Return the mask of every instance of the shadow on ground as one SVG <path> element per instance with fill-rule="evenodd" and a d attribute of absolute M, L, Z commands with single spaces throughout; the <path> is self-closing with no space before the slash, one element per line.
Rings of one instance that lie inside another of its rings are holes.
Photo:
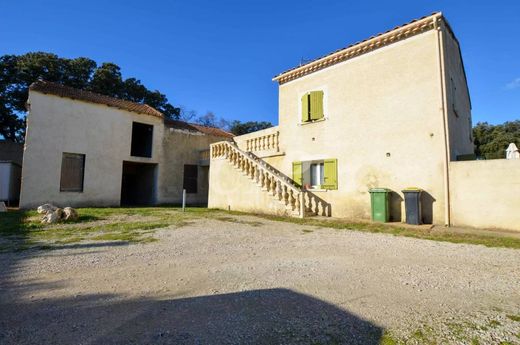
<path fill-rule="evenodd" d="M 54 343 L 123 344 L 362 344 L 367 345 L 378 344 L 382 335 L 381 328 L 346 311 L 318 299 L 286 289 L 266 289 L 216 295 L 165 300 L 155 300 L 143 299 L 118 301 L 111 295 L 91 295 L 68 299 L 4 303 L 0 310 L 0 344 Z"/>

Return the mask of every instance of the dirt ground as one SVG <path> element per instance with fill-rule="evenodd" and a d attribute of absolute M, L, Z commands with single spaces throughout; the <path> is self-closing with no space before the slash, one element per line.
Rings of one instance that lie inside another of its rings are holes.
<path fill-rule="evenodd" d="M 53 250 L 32 250 L 0 254 L 0 344 L 395 344 L 520 344 L 520 250 L 430 241 L 388 235 L 339 230 L 272 221 L 249 216 L 232 216 L 218 219 L 196 219 L 183 226 L 173 226 L 155 232 L 157 242 L 129 245 L 118 242 L 104 242 L 73 244 Z"/>

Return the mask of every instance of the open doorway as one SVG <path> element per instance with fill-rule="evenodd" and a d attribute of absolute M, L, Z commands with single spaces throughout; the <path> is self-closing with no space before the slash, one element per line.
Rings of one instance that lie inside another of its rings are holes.
<path fill-rule="evenodd" d="M 155 204 L 156 184 L 156 172 L 157 164 L 128 162 L 124 161 L 123 164 L 122 175 L 121 206 L 146 206 Z"/>

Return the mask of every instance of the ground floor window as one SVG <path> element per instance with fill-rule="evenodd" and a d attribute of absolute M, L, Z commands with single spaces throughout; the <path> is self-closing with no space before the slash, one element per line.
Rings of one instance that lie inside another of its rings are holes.
<path fill-rule="evenodd" d="M 324 163 L 322 162 L 320 163 L 311 163 L 310 168 L 310 184 L 312 188 L 321 188 L 321 187 L 324 183 Z"/>
<path fill-rule="evenodd" d="M 70 153 L 63 153 L 62 156 L 61 174 L 60 183 L 60 191 L 65 192 L 83 192 L 84 178 L 85 156 L 84 154 Z"/>
<path fill-rule="evenodd" d="M 297 162 L 293 162 L 293 179 L 298 186 L 302 186 L 307 189 L 321 189 L 334 190 L 338 188 L 337 175 L 337 159 L 325 159 L 323 160 L 318 160 Z"/>
<path fill-rule="evenodd" d="M 196 165 L 184 165 L 184 170 L 183 189 L 185 189 L 187 194 L 188 193 L 197 193 L 198 166 Z"/>

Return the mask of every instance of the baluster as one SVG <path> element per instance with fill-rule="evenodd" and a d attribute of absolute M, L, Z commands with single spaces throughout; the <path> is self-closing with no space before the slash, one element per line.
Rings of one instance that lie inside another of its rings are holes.
<path fill-rule="evenodd" d="M 301 210 L 300 207 L 300 202 L 301 202 L 300 198 L 300 194 L 301 192 L 297 193 L 295 193 L 295 208 L 298 212 L 299 214 Z"/>
<path fill-rule="evenodd" d="M 289 198 L 291 210 L 294 210 L 295 208 L 295 198 L 296 200 L 294 193 L 295 192 L 291 189 L 289 192 Z"/>

